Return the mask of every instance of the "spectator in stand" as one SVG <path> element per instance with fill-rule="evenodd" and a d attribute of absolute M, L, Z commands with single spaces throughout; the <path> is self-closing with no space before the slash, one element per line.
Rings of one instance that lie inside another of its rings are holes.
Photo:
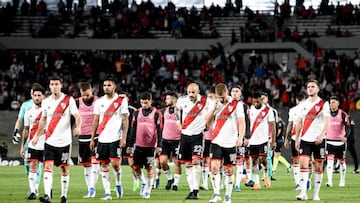
<path fill-rule="evenodd" d="M 292 40 L 296 42 L 299 42 L 301 39 L 299 35 L 298 27 L 296 25 L 293 31 L 291 37 L 292 35 Z"/>
<path fill-rule="evenodd" d="M 30 5 L 27 1 L 28 0 L 23 0 L 23 3 L 21 5 L 21 9 L 20 14 L 23 16 L 27 16 L 29 15 L 29 11 Z"/>
<path fill-rule="evenodd" d="M 341 30 L 340 27 L 338 27 L 335 33 L 335 36 L 338 37 L 342 37 L 343 35 Z"/>

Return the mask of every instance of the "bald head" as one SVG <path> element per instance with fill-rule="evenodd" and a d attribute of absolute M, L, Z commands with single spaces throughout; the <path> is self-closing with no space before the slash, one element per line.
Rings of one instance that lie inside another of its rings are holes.
<path fill-rule="evenodd" d="M 196 101 L 198 96 L 200 92 L 198 84 L 194 83 L 192 83 L 188 85 L 187 90 L 187 94 L 189 97 L 191 101 Z"/>

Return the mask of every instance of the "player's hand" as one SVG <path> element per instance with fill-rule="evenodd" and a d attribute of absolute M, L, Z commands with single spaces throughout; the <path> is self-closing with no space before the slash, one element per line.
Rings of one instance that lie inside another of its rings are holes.
<path fill-rule="evenodd" d="M 122 148 L 126 147 L 126 139 L 121 138 L 120 141 L 120 148 Z"/>
<path fill-rule="evenodd" d="M 156 147 L 156 153 L 160 155 L 160 154 L 162 150 L 162 148 L 160 147 Z"/>
<path fill-rule="evenodd" d="M 19 144 L 20 142 L 21 134 L 19 133 L 19 129 L 14 129 L 12 140 L 12 143 L 15 144 Z"/>
<path fill-rule="evenodd" d="M 95 147 L 95 141 L 92 139 L 91 138 L 89 146 L 91 151 L 94 151 Z"/>
<path fill-rule="evenodd" d="M 23 159 L 25 157 L 25 153 L 24 146 L 21 146 L 20 153 L 20 155 Z"/>
<path fill-rule="evenodd" d="M 295 147 L 298 152 L 300 149 L 300 142 L 301 141 L 297 140 L 295 142 Z"/>
<path fill-rule="evenodd" d="M 243 139 L 239 137 L 237 138 L 236 147 L 241 147 L 243 143 Z"/>
<path fill-rule="evenodd" d="M 182 124 L 180 122 L 176 122 L 176 124 L 179 130 L 181 131 L 182 129 Z"/>
<path fill-rule="evenodd" d="M 321 135 L 317 136 L 317 137 L 315 141 L 315 144 L 319 145 L 320 144 L 323 142 L 323 137 L 324 136 Z"/>
<path fill-rule="evenodd" d="M 274 150 L 276 147 L 276 142 L 272 141 L 270 143 L 270 149 Z"/>
<path fill-rule="evenodd" d="M 132 147 L 127 147 L 126 152 L 128 154 L 132 154 Z"/>
<path fill-rule="evenodd" d="M 284 146 L 287 150 L 289 148 L 289 144 L 291 143 L 288 143 L 292 141 L 288 141 L 286 138 L 284 142 Z"/>
<path fill-rule="evenodd" d="M 76 137 L 78 137 L 80 134 L 81 133 L 80 128 L 77 127 L 73 129 L 73 135 Z"/>
<path fill-rule="evenodd" d="M 38 136 L 34 136 L 34 139 L 33 137 L 32 142 L 33 146 L 34 146 L 38 143 L 39 139 L 39 137 Z"/>
<path fill-rule="evenodd" d="M 344 143 L 348 142 L 347 141 L 347 138 L 345 137 L 343 137 L 341 141 Z"/>
<path fill-rule="evenodd" d="M 249 139 L 245 138 L 244 141 L 244 147 L 247 147 L 249 144 Z"/>

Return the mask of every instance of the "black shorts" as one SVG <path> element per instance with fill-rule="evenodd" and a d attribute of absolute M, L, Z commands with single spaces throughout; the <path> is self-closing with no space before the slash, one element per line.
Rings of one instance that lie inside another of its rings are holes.
<path fill-rule="evenodd" d="M 346 157 L 347 144 L 345 142 L 343 145 L 339 146 L 337 146 L 327 143 L 326 146 L 327 155 L 331 154 L 335 155 L 335 158 L 343 159 L 347 158 Z"/>
<path fill-rule="evenodd" d="M 177 158 L 179 146 L 180 140 L 169 140 L 163 139 L 162 142 L 162 150 L 160 154 L 160 156 L 165 155 L 169 158 L 172 156 Z"/>
<path fill-rule="evenodd" d="M 315 159 L 325 159 L 326 157 L 325 145 L 325 141 L 324 139 L 322 143 L 318 145 L 313 142 L 300 141 L 300 146 L 299 155 L 302 156 L 307 156 L 311 157 L 312 154 L 314 158 Z"/>
<path fill-rule="evenodd" d="M 86 141 L 81 141 L 84 139 L 79 138 L 79 149 L 78 160 L 78 164 L 81 165 L 91 164 L 93 160 L 92 158 L 96 156 L 95 152 L 91 150 L 90 149 L 90 140 L 89 142 L 87 138 Z M 98 142 L 97 138 L 95 138 L 95 147 L 97 146 L 97 142 Z"/>
<path fill-rule="evenodd" d="M 277 140 L 276 138 L 276 146 L 274 151 L 277 152 L 281 152 L 281 148 L 283 147 L 284 141 L 282 138 L 278 138 Z"/>
<path fill-rule="evenodd" d="M 250 145 L 249 150 L 249 156 L 255 157 L 262 156 L 267 156 L 268 148 L 269 150 L 268 145 L 268 143 L 267 142 L 259 145 Z"/>
<path fill-rule="evenodd" d="M 64 147 L 55 147 L 45 143 L 44 150 L 44 158 L 45 162 L 50 161 L 54 161 L 54 165 L 57 166 L 68 166 L 70 162 L 70 155 L 71 149 L 70 145 L 68 145 Z"/>
<path fill-rule="evenodd" d="M 120 141 L 116 141 L 112 143 L 104 143 L 98 142 L 95 152 L 96 154 L 96 159 L 101 162 L 110 162 L 110 160 L 118 160 L 121 158 L 121 154 Z"/>
<path fill-rule="evenodd" d="M 134 157 L 133 155 L 134 162 L 133 167 L 140 168 L 144 168 L 142 167 L 148 168 L 153 166 L 154 165 L 155 149 L 156 148 L 150 147 L 140 147 L 136 146 L 134 152 Z"/>
<path fill-rule="evenodd" d="M 290 146 L 291 148 L 292 157 L 294 158 L 299 156 L 299 152 L 296 148 L 295 144 L 295 140 L 291 140 Z"/>
<path fill-rule="evenodd" d="M 28 148 L 27 153 L 27 162 L 37 161 L 42 162 L 43 162 L 44 158 L 44 150 L 38 150 L 30 148 Z"/>
<path fill-rule="evenodd" d="M 135 148 L 135 144 L 134 146 L 131 146 L 133 148 L 130 149 L 132 149 L 130 153 L 127 153 L 127 150 L 126 150 L 122 150 L 122 156 L 123 158 L 132 159 L 133 157 L 134 152 Z M 127 147 L 130 147 L 130 146 L 128 146 L 125 148 L 127 149 Z"/>
<path fill-rule="evenodd" d="M 179 149 L 178 159 L 183 162 L 187 162 L 192 161 L 193 157 L 197 157 L 199 160 L 202 156 L 203 148 L 203 134 L 201 133 L 197 135 L 188 136 L 188 135 L 181 134 L 181 138 L 180 142 Z"/>
<path fill-rule="evenodd" d="M 210 156 L 210 148 L 211 140 L 206 140 L 206 138 L 204 144 L 204 148 L 203 152 L 202 157 L 206 158 Z"/>
<path fill-rule="evenodd" d="M 220 147 L 219 145 L 215 144 L 211 144 L 210 147 L 210 158 L 213 159 L 223 160 L 223 165 L 232 165 L 232 166 L 236 164 L 236 147 L 228 148 Z"/>

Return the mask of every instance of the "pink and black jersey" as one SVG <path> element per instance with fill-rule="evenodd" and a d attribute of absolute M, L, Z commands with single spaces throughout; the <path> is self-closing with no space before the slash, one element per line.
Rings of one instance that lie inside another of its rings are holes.
<path fill-rule="evenodd" d="M 93 113 L 95 101 L 97 100 L 97 96 L 94 96 L 93 101 L 90 105 L 85 104 L 85 103 L 82 98 L 79 98 L 78 100 L 79 104 L 78 108 L 82 119 L 81 133 L 80 137 L 82 135 L 91 135 L 93 121 L 94 115 Z"/>
<path fill-rule="evenodd" d="M 163 139 L 170 140 L 180 140 L 181 136 L 181 132 L 178 127 L 176 123 L 176 117 L 173 109 L 172 113 L 169 112 L 170 107 L 167 107 L 164 111 L 164 116 L 163 114 L 164 122 L 164 123 L 162 135 Z"/>
<path fill-rule="evenodd" d="M 347 114 L 341 110 L 338 110 L 335 115 L 330 116 L 330 122 L 328 130 L 326 135 L 327 143 L 329 143 L 333 145 L 341 145 L 345 143 L 339 142 L 345 137 L 346 133 L 346 125 L 349 125 L 349 119 Z M 333 113 L 332 111 L 331 114 Z"/>

